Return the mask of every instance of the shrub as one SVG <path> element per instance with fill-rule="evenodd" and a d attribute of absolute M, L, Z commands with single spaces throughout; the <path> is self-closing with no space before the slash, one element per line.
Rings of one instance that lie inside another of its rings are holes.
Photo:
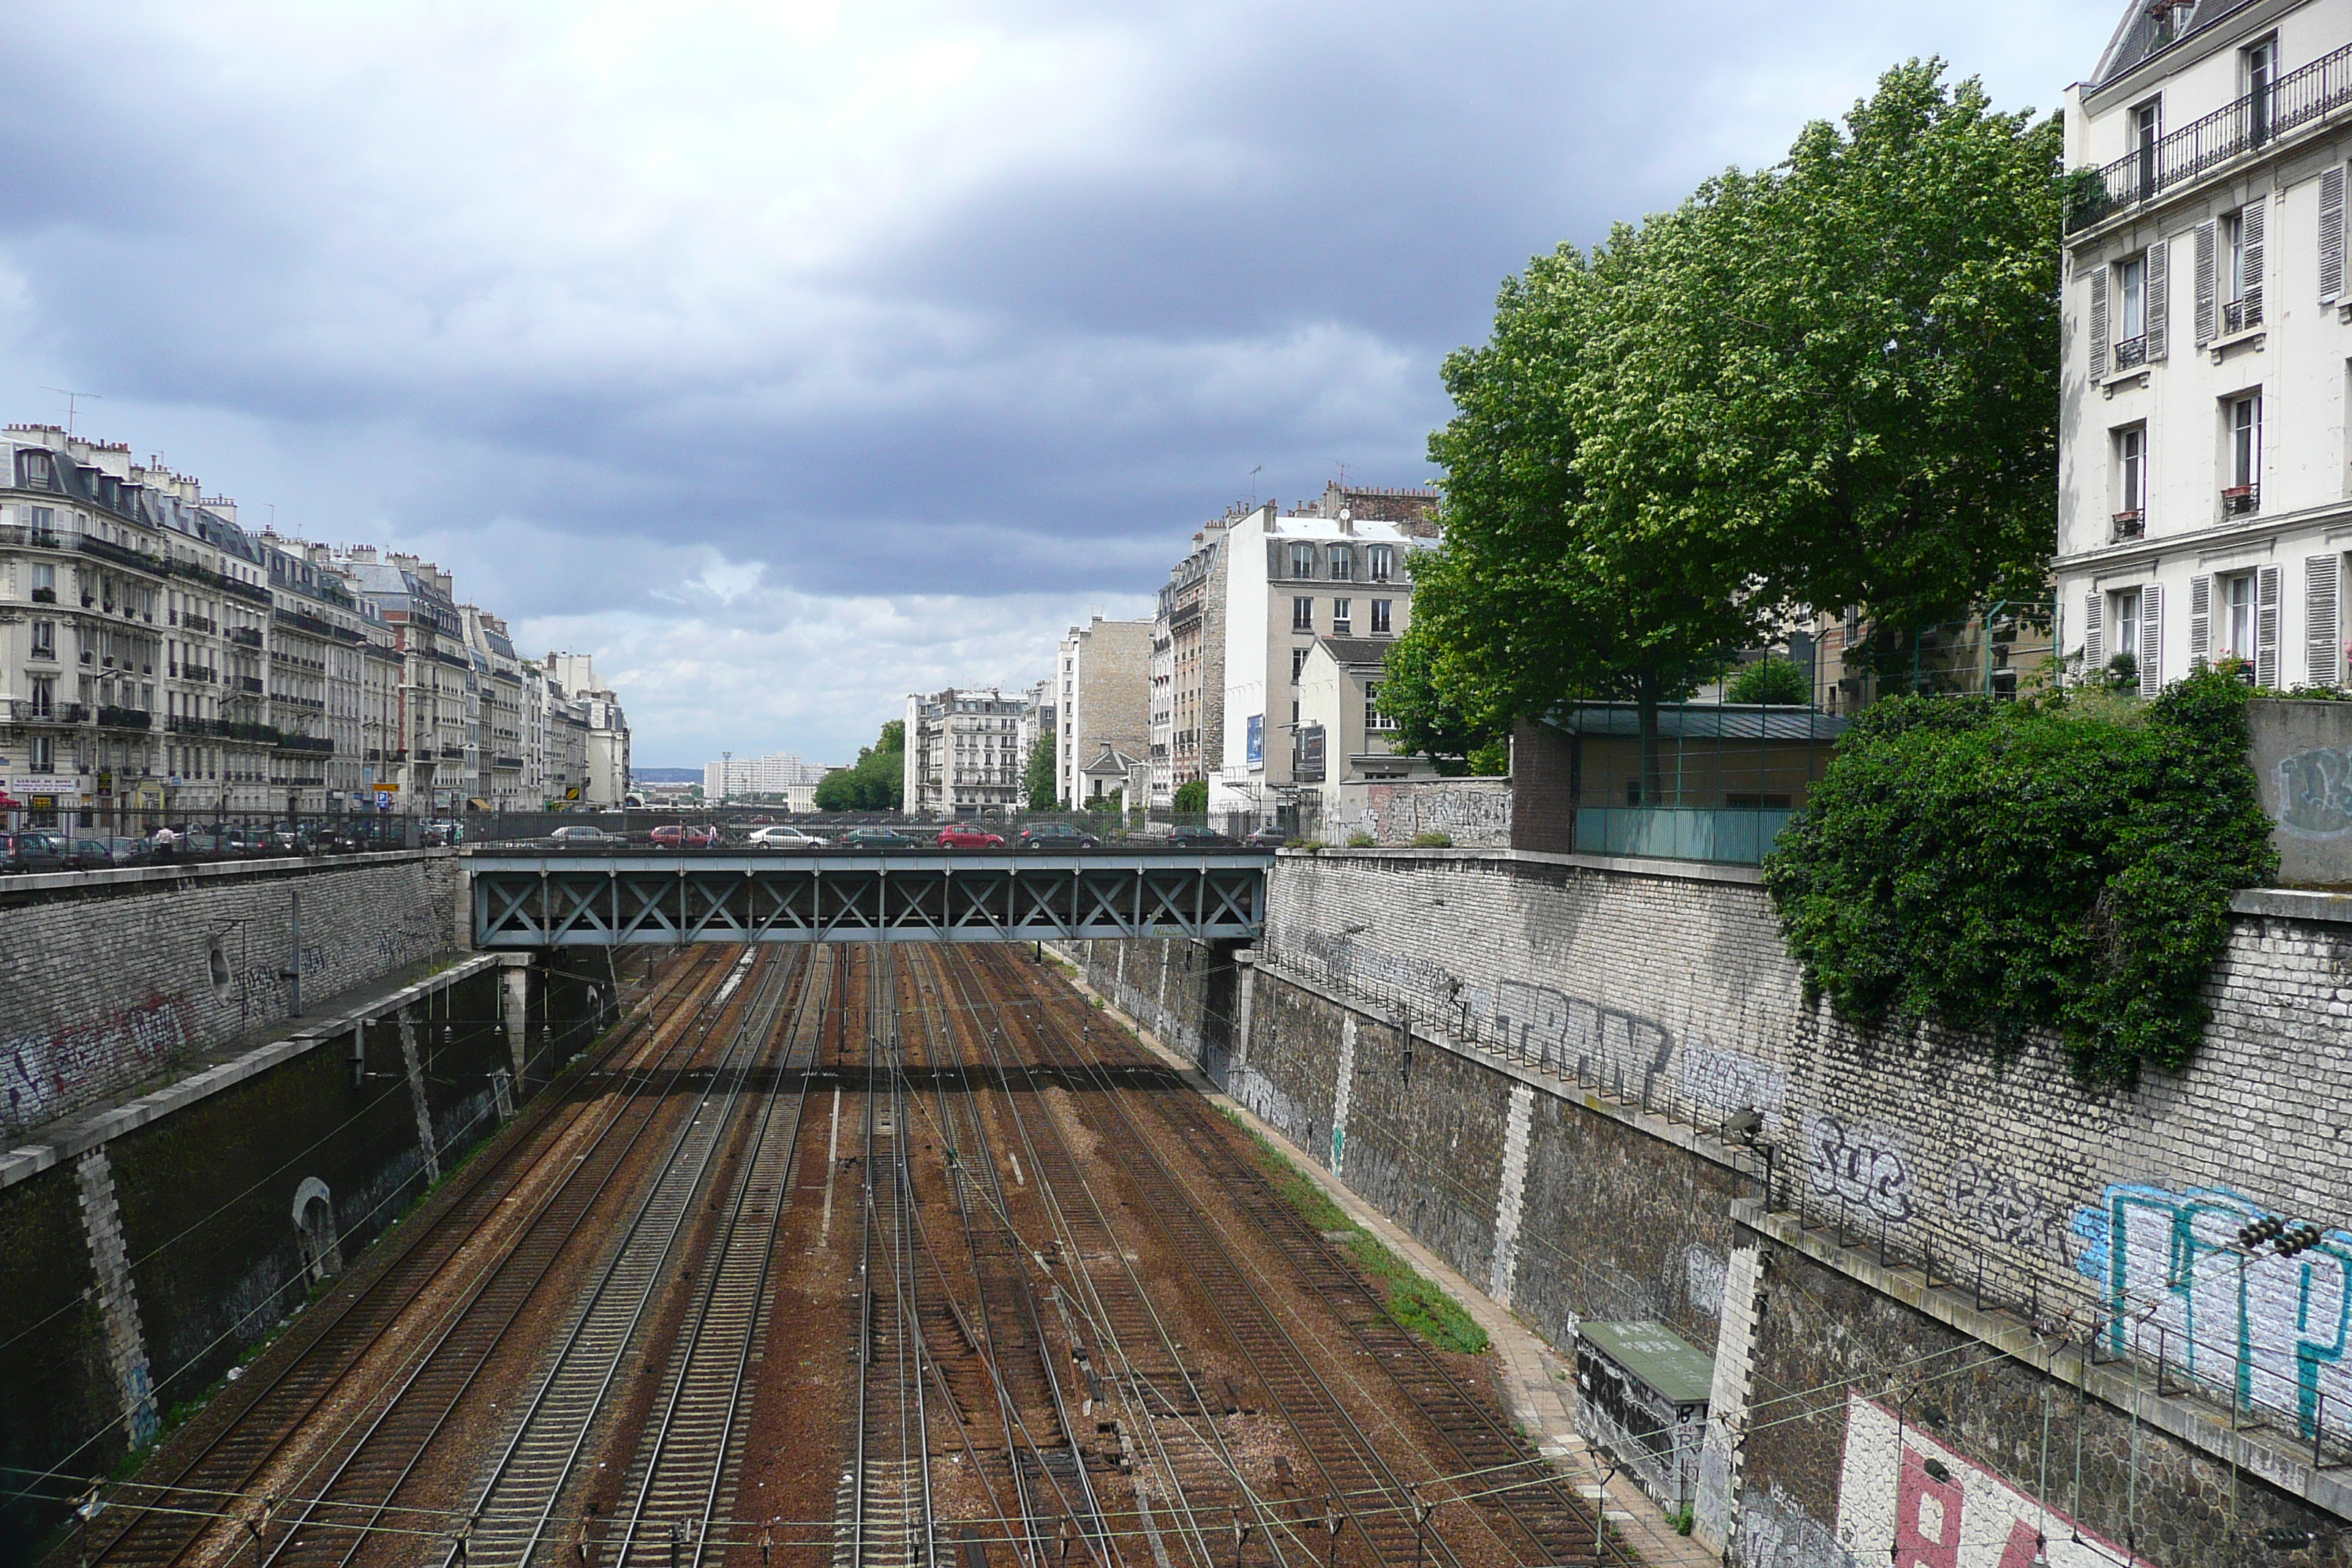
<path fill-rule="evenodd" d="M 1177 814 L 1203 815 L 1208 811 L 1208 785 L 1204 780 L 1189 780 L 1177 787 L 1173 794 L 1172 808 Z"/>
<path fill-rule="evenodd" d="M 1763 661 L 1744 667 L 1732 679 L 1726 694 L 1733 703 L 1800 706 L 1811 700 L 1811 683 L 1805 672 L 1790 659 L 1767 657 Z"/>
<path fill-rule="evenodd" d="M 2053 1030 L 2086 1081 L 2129 1082 L 2144 1064 L 2178 1069 L 2192 1058 L 2208 1016 L 2200 987 L 2229 938 L 2231 893 L 2273 875 L 2277 863 L 2246 753 L 2245 687 L 2211 670 L 2175 683 L 2148 704 L 2081 689 L 2006 704 L 1981 698 L 1895 698 L 1855 720 L 1824 776 L 1765 863 L 1766 882 L 1808 989 L 1865 1030 L 1927 1023 L 1988 1034 L 2000 1048 L 2015 1049 L 2031 1028 Z"/>
<path fill-rule="evenodd" d="M 1424 848 L 1452 848 L 1453 843 L 1450 835 L 1443 831 L 1431 830 L 1418 833 L 1410 840 L 1412 847 Z"/>
<path fill-rule="evenodd" d="M 1374 835 L 1360 830 L 1350 834 L 1346 842 L 1348 847 L 1353 848 L 1377 847 L 1378 840 Z"/>

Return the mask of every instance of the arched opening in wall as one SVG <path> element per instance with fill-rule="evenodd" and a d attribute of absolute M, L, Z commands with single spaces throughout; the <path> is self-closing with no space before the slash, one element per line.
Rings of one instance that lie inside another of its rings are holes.
<path fill-rule="evenodd" d="M 226 995 L 231 988 L 231 971 L 221 942 L 216 938 L 210 942 L 208 950 L 208 972 L 210 982 L 216 993 Z"/>
<path fill-rule="evenodd" d="M 342 1261 L 331 1191 L 324 1182 L 315 1177 L 306 1177 L 297 1189 L 292 1205 L 292 1215 L 307 1284 L 315 1284 L 341 1272 Z"/>

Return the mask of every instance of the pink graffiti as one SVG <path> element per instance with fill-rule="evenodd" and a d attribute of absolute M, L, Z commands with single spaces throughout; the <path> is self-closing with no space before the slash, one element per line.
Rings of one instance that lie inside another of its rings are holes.
<path fill-rule="evenodd" d="M 152 994 L 146 1001 L 90 1021 L 67 1026 L 47 1034 L 27 1033 L 0 1043 L 0 1081 L 6 1089 L 6 1121 L 20 1125 L 58 1112 L 89 1090 L 134 1079 L 160 1067 L 195 1038 L 195 1009 L 184 994 Z"/>

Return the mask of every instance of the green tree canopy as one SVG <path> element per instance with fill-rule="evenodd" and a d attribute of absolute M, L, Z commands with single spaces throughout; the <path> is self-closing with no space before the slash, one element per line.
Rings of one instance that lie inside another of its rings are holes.
<path fill-rule="evenodd" d="M 1490 342 L 1448 357 L 1444 376 L 1458 412 L 1429 447 L 1443 473 L 1444 543 L 1416 560 L 1414 625 L 1433 644 L 1420 685 L 1407 668 L 1391 710 L 1414 733 L 1438 728 L 1437 700 L 1487 728 L 1577 699 L 1632 699 L 1653 710 L 1793 607 L 1854 605 L 1896 637 L 1992 596 L 2039 600 L 2054 526 L 2060 138 L 2055 121 L 1993 111 L 1976 80 L 1947 85 L 1939 61 L 1914 61 L 1889 71 L 1842 124 L 1809 125 L 1780 167 L 1712 179 L 1675 211 L 1618 228 L 1589 255 L 1565 245 L 1504 284 Z"/>
<path fill-rule="evenodd" d="M 1172 808 L 1175 813 L 1187 815 L 1200 815 L 1207 813 L 1209 795 L 1206 780 L 1193 779 L 1178 785 L 1173 793 Z"/>
<path fill-rule="evenodd" d="M 1056 736 L 1041 732 L 1034 742 L 1026 763 L 1024 781 L 1028 807 L 1034 811 L 1051 811 L 1057 805 L 1055 773 L 1056 754 Z"/>
<path fill-rule="evenodd" d="M 856 763 L 849 767 L 833 770 L 819 783 L 814 798 L 818 810 L 826 812 L 897 810 L 903 803 L 904 721 L 889 721 L 882 726 L 877 744 L 862 748 Z"/>

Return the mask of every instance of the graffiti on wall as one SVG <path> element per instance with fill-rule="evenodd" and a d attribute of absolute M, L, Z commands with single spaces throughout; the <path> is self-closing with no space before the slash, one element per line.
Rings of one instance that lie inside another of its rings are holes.
<path fill-rule="evenodd" d="M 2062 1265 L 2069 1262 L 2071 1227 L 2061 1208 L 2038 1189 L 1990 1165 L 1965 1156 L 1952 1162 L 1946 1175 L 1946 1197 L 1952 1214 L 1974 1233 L 1988 1239 L 2027 1249 Z"/>
<path fill-rule="evenodd" d="M 2289 1259 L 2268 1254 L 2250 1258 L 2235 1246 L 2240 1227 L 2269 1212 L 2236 1193 L 2210 1187 L 2177 1192 L 2147 1184 L 2108 1186 L 2100 1205 L 2078 1210 L 2072 1225 L 2083 1246 L 2075 1266 L 2099 1287 L 2110 1321 L 2105 1331 L 2111 1351 L 2162 1357 L 2168 1367 L 2220 1394 L 2234 1389 L 2238 1402 L 2291 1415 L 2307 1437 L 2323 1413 L 2335 1423 L 2352 1418 L 2352 1365 L 2345 1358 L 2352 1322 L 2352 1234 L 2330 1229 L 2321 1244 Z"/>
<path fill-rule="evenodd" d="M 1871 1400 L 1850 1396 L 1839 1493 L 1837 1535 L 1839 1547 L 1859 1563 L 1892 1563 L 1898 1568 L 2032 1568 L 2044 1561 L 2053 1568 L 2149 1568 L 2146 1561 L 2080 1527 L 2074 1520 Z"/>
<path fill-rule="evenodd" d="M 2352 831 L 2352 750 L 2341 748 L 2314 748 L 2282 758 L 2276 764 L 2281 828 L 2294 837 L 2323 839 L 2338 837 Z"/>
<path fill-rule="evenodd" d="M 1814 1194 L 1841 1201 L 1860 1215 L 1873 1215 L 1893 1225 L 1906 1224 L 1913 1215 L 1913 1188 L 1904 1140 L 1886 1129 L 1850 1125 L 1837 1117 L 1818 1114 L 1807 1121 L 1808 1183 Z"/>
<path fill-rule="evenodd" d="M 1443 832 L 1459 847 L 1507 847 L 1510 845 L 1513 795 L 1508 783 L 1445 781 L 1368 785 L 1364 826 L 1384 846 L 1405 846 L 1421 833 Z"/>
<path fill-rule="evenodd" d="M 47 1031 L 29 1031 L 0 1042 L 0 1084 L 5 1084 L 7 1122 L 26 1125 L 73 1103 L 88 1089 L 131 1080 L 158 1069 L 195 1040 L 196 1011 L 184 994 L 152 995 L 143 1002 L 95 1019 Z"/>

